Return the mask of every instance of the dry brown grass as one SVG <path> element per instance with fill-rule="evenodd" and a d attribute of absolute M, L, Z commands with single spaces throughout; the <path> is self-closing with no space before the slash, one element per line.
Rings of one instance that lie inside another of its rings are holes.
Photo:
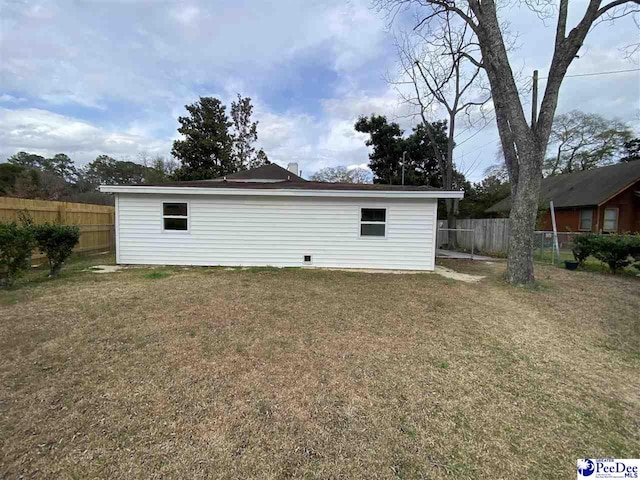
<path fill-rule="evenodd" d="M 634 279 L 538 267 L 541 286 L 533 290 L 507 287 L 500 282 L 501 264 L 448 262 L 449 268 L 489 276 L 479 284 L 466 284 L 432 275 L 397 275 L 295 270 L 161 269 L 167 275 L 149 275 L 150 270 L 133 270 L 111 274 L 74 273 L 63 279 L 0 294 L 0 477 L 95 478 L 487 478 L 575 478 L 574 461 L 580 457 L 637 457 L 640 451 L 640 282 Z"/>

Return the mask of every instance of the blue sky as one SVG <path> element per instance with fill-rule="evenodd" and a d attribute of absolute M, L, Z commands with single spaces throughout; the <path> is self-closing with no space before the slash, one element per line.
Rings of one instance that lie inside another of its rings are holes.
<path fill-rule="evenodd" d="M 383 113 L 409 130 L 414 122 L 385 77 L 396 72 L 396 61 L 387 19 L 366 0 L 192 1 L 0 1 L 0 160 L 20 150 L 44 154 L 66 152 L 81 165 L 102 154 L 135 159 L 140 152 L 168 155 L 176 135 L 177 117 L 184 113 L 184 105 L 206 95 L 217 96 L 228 104 L 238 92 L 253 99 L 260 143 L 272 160 L 282 164 L 296 160 L 305 174 L 331 165 L 359 165 L 367 162 L 366 139 L 351 128 L 359 114 Z M 623 119 L 638 131 L 640 92 L 640 72 L 607 76 L 568 78 L 562 88 L 559 112 L 577 109 Z M 569 73 L 583 73 L 638 68 L 638 56 L 626 59 L 622 47 L 639 40 L 637 27 L 629 18 L 595 28 Z M 548 65 L 553 29 L 524 8 L 514 8 L 504 16 L 519 37 L 511 60 L 525 78 L 535 67 L 543 74 Z M 459 168 L 474 180 L 481 178 L 485 168 L 496 162 L 497 133 L 492 122 L 479 131 L 469 129 L 459 135 L 456 156 Z M 398 18 L 393 29 L 410 22 L 409 16 Z M 584 5 L 577 1 L 573 14 Z M 435 110 L 434 120 L 443 114 Z"/>

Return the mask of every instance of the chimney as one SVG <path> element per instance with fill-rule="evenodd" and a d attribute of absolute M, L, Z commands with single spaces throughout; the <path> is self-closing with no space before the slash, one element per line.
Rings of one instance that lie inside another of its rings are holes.
<path fill-rule="evenodd" d="M 291 162 L 293 163 L 288 163 L 287 170 L 291 172 L 295 175 L 298 175 L 298 163 L 295 163 Z"/>

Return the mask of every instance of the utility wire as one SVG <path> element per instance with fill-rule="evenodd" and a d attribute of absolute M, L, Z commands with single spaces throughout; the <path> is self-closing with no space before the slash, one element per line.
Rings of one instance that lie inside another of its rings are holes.
<path fill-rule="evenodd" d="M 622 73 L 626 73 L 640 71 L 640 68 L 633 68 L 635 69 L 630 69 L 610 71 L 601 72 L 587 73 L 567 75 L 563 78 L 579 77 L 583 77 L 596 76 L 614 74 Z M 548 79 L 548 77 L 539 77 L 539 80 Z"/>
<path fill-rule="evenodd" d="M 487 121 L 484 126 L 479 129 L 475 132 L 460 142 L 454 146 L 458 147 L 463 144 L 477 135 L 485 128 L 495 119 L 495 114 L 493 117 L 488 120 Z"/>
<path fill-rule="evenodd" d="M 623 73 L 635 72 L 640 71 L 640 68 L 635 68 L 633 69 L 627 69 L 611 71 L 598 72 L 577 74 L 567 75 L 563 78 L 584 77 L 597 76 L 614 74 Z M 485 125 L 465 139 L 458 143 L 456 143 L 456 147 L 460 146 L 475 136 L 487 126 L 496 117 L 494 116 L 484 124 Z M 548 77 L 539 77 L 539 81 L 540 80 L 548 79 Z M 462 133 L 469 129 L 465 129 Z M 525 87 L 529 85 L 525 85 Z"/>
<path fill-rule="evenodd" d="M 499 139 L 495 138 L 494 139 L 470 151 L 466 152 L 462 152 L 462 154 L 466 155 L 470 155 L 477 152 L 490 144 L 494 143 Z"/>

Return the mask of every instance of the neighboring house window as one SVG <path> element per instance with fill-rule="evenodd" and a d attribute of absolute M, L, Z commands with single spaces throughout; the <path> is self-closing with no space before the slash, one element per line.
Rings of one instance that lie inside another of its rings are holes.
<path fill-rule="evenodd" d="M 604 220 L 603 229 L 604 231 L 615 232 L 618 230 L 618 208 L 606 208 L 604 211 Z"/>
<path fill-rule="evenodd" d="M 384 237 L 386 233 L 386 209 L 382 208 L 383 209 L 377 208 L 376 209 L 370 208 L 361 208 L 361 225 L 360 232 L 361 236 L 371 236 Z"/>
<path fill-rule="evenodd" d="M 580 211 L 580 216 L 579 229 L 585 231 L 592 231 L 593 210 L 589 209 Z"/>
<path fill-rule="evenodd" d="M 163 203 L 163 230 L 173 230 L 184 231 L 188 230 L 188 207 L 187 203 Z"/>

